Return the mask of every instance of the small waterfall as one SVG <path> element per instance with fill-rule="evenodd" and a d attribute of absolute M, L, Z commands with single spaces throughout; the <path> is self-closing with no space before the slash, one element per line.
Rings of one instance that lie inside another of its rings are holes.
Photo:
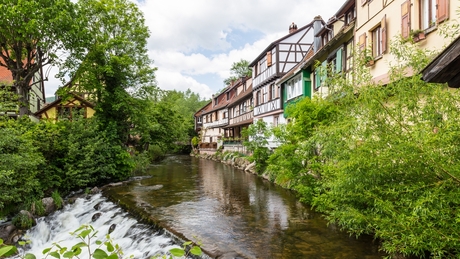
<path fill-rule="evenodd" d="M 96 240 L 104 241 L 111 225 L 116 224 L 115 230 L 109 234 L 114 244 L 118 244 L 122 249 L 125 258 L 132 255 L 135 258 L 149 258 L 155 255 L 159 255 L 167 253 L 170 249 L 178 246 L 174 244 L 173 238 L 165 234 L 160 234 L 160 232 L 145 224 L 140 223 L 126 212 L 113 203 L 109 201 L 100 194 L 96 194 L 87 199 L 79 198 L 72 204 L 66 205 L 62 210 L 58 211 L 47 217 L 42 217 L 37 220 L 37 225 L 31 229 L 26 234 L 26 238 L 32 242 L 26 249 L 24 253 L 32 253 L 38 258 L 43 258 L 42 251 L 46 248 L 52 247 L 53 243 L 57 243 L 62 247 L 70 248 L 74 245 L 80 242 L 80 240 L 71 236 L 69 233 L 74 231 L 84 224 L 91 225 L 98 232 L 95 239 L 92 242 L 91 247 L 96 248 Z M 80 258 L 89 258 L 84 249 Z M 93 217 L 96 213 L 100 213 L 100 217 L 93 222 Z"/>

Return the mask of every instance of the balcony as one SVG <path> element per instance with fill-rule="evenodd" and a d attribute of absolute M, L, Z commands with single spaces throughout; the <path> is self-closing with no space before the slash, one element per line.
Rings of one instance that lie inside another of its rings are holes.
<path fill-rule="evenodd" d="M 254 115 L 253 116 L 253 111 L 250 111 L 245 113 L 230 119 L 229 125 L 232 126 L 230 125 L 242 124 L 242 122 L 248 121 L 253 119 Z"/>
<path fill-rule="evenodd" d="M 229 120 L 230 119 L 227 118 L 223 119 L 207 123 L 203 123 L 203 127 L 206 128 L 212 128 L 224 126 L 228 125 L 229 121 Z"/>
<path fill-rule="evenodd" d="M 254 110 L 254 116 L 258 116 L 262 114 L 268 113 L 273 111 L 280 110 L 282 106 L 281 105 L 281 99 L 279 98 L 277 98 L 267 102 L 255 107 Z"/>
<path fill-rule="evenodd" d="M 271 78 L 277 74 L 276 67 L 276 65 L 273 65 L 263 71 L 253 79 L 253 89 L 255 89 L 259 86 L 266 82 L 267 80 Z"/>

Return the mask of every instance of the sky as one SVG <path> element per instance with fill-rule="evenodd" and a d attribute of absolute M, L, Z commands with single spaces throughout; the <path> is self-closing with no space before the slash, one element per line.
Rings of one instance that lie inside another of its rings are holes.
<path fill-rule="evenodd" d="M 232 64 L 242 59 L 252 62 L 271 43 L 288 34 L 289 25 L 293 22 L 297 24 L 299 28 L 311 22 L 315 16 L 319 15 L 326 21 L 333 16 L 346 0 L 197 0 L 129 0 L 136 3 L 144 14 L 145 21 L 151 33 L 148 43 L 148 53 L 153 62 L 153 66 L 157 67 L 156 80 L 158 87 L 164 90 L 172 90 L 185 91 L 189 89 L 198 94 L 203 98 L 209 98 L 214 94 L 225 87 L 223 80 L 229 77 Z M 56 67 L 50 71 L 49 82 L 45 82 L 46 90 L 46 96 L 53 96 L 60 84 L 59 80 L 53 78 L 53 74 L 57 72 Z"/>

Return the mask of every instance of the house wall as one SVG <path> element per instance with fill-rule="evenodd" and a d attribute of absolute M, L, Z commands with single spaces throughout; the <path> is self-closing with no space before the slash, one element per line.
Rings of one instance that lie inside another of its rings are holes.
<path fill-rule="evenodd" d="M 376 58 L 375 63 L 370 69 L 372 76 L 377 83 L 385 84 L 389 81 L 388 74 L 389 67 L 396 62 L 394 56 L 389 54 L 390 48 L 390 42 L 401 35 L 403 31 L 409 30 L 416 30 L 422 28 L 420 7 L 423 0 L 414 0 L 408 1 L 404 0 L 382 1 L 368 1 L 362 6 L 361 1 L 357 1 L 357 21 L 355 37 L 355 41 L 359 46 L 362 35 L 366 34 L 365 47 L 372 47 L 372 39 L 371 32 L 385 20 L 386 25 L 387 49 L 384 54 Z M 449 40 L 442 37 L 438 32 L 440 26 L 446 23 L 458 23 L 458 16 L 456 12 L 459 8 L 459 0 L 442 0 L 448 2 L 449 8 L 449 19 L 431 28 L 426 30 L 427 34 L 426 39 L 417 43 L 421 48 L 434 50 L 435 49 L 440 49 L 444 46 L 449 43 Z M 405 23 L 407 16 L 402 16 L 403 10 L 408 7 L 409 18 L 409 22 Z M 408 24 L 408 29 L 403 29 L 403 24 Z"/>

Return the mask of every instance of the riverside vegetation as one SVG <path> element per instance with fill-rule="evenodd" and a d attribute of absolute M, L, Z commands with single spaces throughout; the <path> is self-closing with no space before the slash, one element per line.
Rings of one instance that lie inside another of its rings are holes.
<path fill-rule="evenodd" d="M 286 125 L 268 129 L 260 122 L 250 126 L 248 132 L 253 141 L 246 143 L 254 152 L 252 159 L 259 163 L 257 169 L 276 183 L 296 191 L 302 201 L 311 204 L 319 211 L 324 213 L 331 224 L 336 224 L 353 235 L 371 234 L 381 242 L 381 248 L 391 258 L 411 256 L 435 258 L 460 258 L 460 161 L 458 156 L 460 145 L 460 113 L 458 107 L 460 103 L 460 92 L 456 89 L 449 89 L 446 85 L 426 83 L 420 79 L 420 72 L 433 56 L 434 52 L 420 49 L 412 42 L 394 39 L 391 44 L 391 53 L 396 59 L 390 70 L 390 83 L 384 86 L 373 83 L 364 59 L 356 60 L 354 73 L 346 80 L 343 75 L 328 71 L 327 84 L 332 92 L 324 99 L 304 99 L 288 107 L 287 111 L 292 121 Z M 274 135 L 282 144 L 272 152 L 264 146 L 263 138 L 253 138 L 262 134 Z M 405 73 L 409 68 L 416 72 L 410 77 Z"/>

